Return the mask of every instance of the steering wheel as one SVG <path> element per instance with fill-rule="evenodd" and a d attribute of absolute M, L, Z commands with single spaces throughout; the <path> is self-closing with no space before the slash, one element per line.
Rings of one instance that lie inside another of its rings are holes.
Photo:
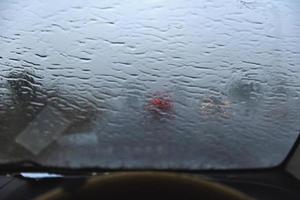
<path fill-rule="evenodd" d="M 36 200 L 96 200 L 100 199 L 103 200 L 110 199 L 147 200 L 153 200 L 160 199 L 169 200 L 184 199 L 195 200 L 193 199 L 202 200 L 250 200 L 250 198 L 239 192 L 226 186 L 206 180 L 200 177 L 172 173 L 160 172 L 125 172 L 121 173 L 114 173 L 91 178 L 75 189 L 64 190 L 62 187 L 49 192 L 37 198 Z"/>

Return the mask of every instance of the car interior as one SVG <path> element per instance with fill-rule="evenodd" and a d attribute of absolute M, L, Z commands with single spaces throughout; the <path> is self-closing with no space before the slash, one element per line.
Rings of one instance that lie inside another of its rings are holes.
<path fill-rule="evenodd" d="M 294 0 L 125 0 L 74 0 L 70 1 L 54 0 L 0 0 L 0 200 L 50 200 L 141 199 L 232 200 L 300 200 L 300 25 L 300 1 Z"/>

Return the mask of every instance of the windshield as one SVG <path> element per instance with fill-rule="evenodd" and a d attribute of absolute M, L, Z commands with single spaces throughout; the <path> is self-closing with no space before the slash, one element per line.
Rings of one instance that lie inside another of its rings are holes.
<path fill-rule="evenodd" d="M 0 164 L 28 160 L 47 166 L 80 168 L 85 167 L 113 168 L 190 169 L 233 169 L 274 167 L 284 160 L 299 134 L 300 122 L 300 0 L 268 0 L 254 1 L 228 0 L 224 1 L 174 0 L 79 1 L 1 0 L 0 8 Z"/>

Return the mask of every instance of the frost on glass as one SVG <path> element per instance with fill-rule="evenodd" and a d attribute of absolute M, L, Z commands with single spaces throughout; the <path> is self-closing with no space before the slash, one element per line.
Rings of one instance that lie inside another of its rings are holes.
<path fill-rule="evenodd" d="M 69 1 L 1 0 L 0 8 L 0 164 L 25 160 L 49 166 L 80 168 L 85 167 L 117 168 L 212 169 L 255 168 L 276 166 L 284 159 L 298 136 L 300 127 L 300 2 L 292 0 L 282 1 L 278 0 L 244 1 L 237 0 L 213 1 L 186 0 L 144 1 L 129 0 L 125 1 Z"/>

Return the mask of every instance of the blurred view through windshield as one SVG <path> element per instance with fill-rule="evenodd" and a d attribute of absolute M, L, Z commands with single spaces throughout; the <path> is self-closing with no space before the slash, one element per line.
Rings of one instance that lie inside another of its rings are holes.
<path fill-rule="evenodd" d="M 272 167 L 283 161 L 297 138 L 300 128 L 300 1 L 294 0 L 223 0 L 154 0 L 148 1 L 126 0 L 89 1 L 1 0 L 0 8 L 0 164 L 28 160 L 47 166 L 69 167 L 134 168 L 179 169 L 230 169 Z"/>

